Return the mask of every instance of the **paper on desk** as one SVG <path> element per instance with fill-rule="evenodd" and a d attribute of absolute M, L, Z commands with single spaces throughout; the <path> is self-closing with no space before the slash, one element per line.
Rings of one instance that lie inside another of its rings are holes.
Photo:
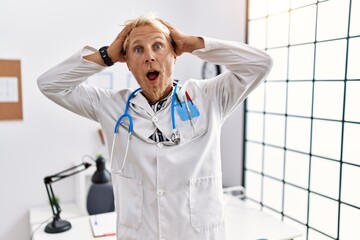
<path fill-rule="evenodd" d="M 90 222 L 94 238 L 95 237 L 100 237 L 107 236 L 116 235 L 116 214 L 110 213 L 105 213 L 107 214 L 91 215 L 90 218 Z"/>

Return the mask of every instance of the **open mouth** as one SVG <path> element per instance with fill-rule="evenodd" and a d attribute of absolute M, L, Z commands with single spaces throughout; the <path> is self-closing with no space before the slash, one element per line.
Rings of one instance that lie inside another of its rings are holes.
<path fill-rule="evenodd" d="M 158 77 L 159 73 L 158 71 L 151 71 L 146 74 L 148 75 L 146 75 L 149 80 L 154 80 Z"/>

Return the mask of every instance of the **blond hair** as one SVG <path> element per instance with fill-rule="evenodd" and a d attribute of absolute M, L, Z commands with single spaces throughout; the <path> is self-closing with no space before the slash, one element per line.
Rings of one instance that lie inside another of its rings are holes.
<path fill-rule="evenodd" d="M 140 16 L 134 19 L 128 20 L 123 24 L 126 26 L 130 26 L 132 30 L 133 29 L 137 27 L 150 25 L 154 27 L 164 34 L 164 35 L 169 42 L 172 43 L 172 40 L 170 36 L 170 31 L 159 19 L 154 13 L 149 13 Z M 129 42 L 129 37 L 130 33 L 129 33 L 126 38 L 123 44 L 123 51 L 125 55 Z"/>

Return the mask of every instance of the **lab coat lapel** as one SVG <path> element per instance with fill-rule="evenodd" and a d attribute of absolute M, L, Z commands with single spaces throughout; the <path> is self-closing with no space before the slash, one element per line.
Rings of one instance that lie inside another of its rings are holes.
<path fill-rule="evenodd" d="M 153 118 L 155 114 L 153 110 L 146 99 L 140 92 L 130 100 L 130 115 L 132 116 L 133 120 L 133 126 L 134 124 L 133 132 L 135 136 L 145 141 L 149 141 L 149 137 L 155 132 L 156 128 L 157 127 L 153 124 L 152 119 Z"/>
<path fill-rule="evenodd" d="M 130 101 L 130 103 L 132 110 L 136 112 L 136 113 L 143 112 L 143 111 L 150 116 L 154 116 L 154 112 L 151 107 L 147 100 L 141 92 L 138 92 Z"/>
<path fill-rule="evenodd" d="M 156 128 L 159 128 L 160 130 L 167 139 L 170 139 L 172 134 L 171 125 L 171 104 L 172 94 L 168 98 L 163 109 L 162 109 L 155 114 L 153 110 L 145 97 L 139 92 L 136 96 L 132 98 L 130 102 L 131 114 L 133 118 L 134 129 L 133 130 L 135 135 L 140 138 L 146 141 L 149 141 L 149 137 L 155 132 Z"/>

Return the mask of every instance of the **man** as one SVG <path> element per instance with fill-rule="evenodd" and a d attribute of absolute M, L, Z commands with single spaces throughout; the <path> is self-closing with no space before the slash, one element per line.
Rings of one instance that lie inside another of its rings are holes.
<path fill-rule="evenodd" d="M 273 61 L 267 54 L 244 44 L 183 34 L 168 23 L 151 15 L 145 15 L 126 23 L 123 29 L 109 47 L 98 50 L 86 47 L 62 63 L 43 74 L 38 80 L 39 87 L 46 96 L 60 105 L 76 113 L 100 123 L 106 136 L 109 147 L 117 217 L 117 239 L 151 240 L 155 239 L 180 240 L 226 240 L 222 187 L 220 144 L 221 126 L 229 115 L 266 76 L 270 70 Z M 229 70 L 218 76 L 207 81 L 190 79 L 180 86 L 173 79 L 173 68 L 177 57 L 184 53 L 189 53 L 203 60 L 224 66 Z M 125 62 L 141 87 L 138 92 L 127 89 L 117 90 L 98 89 L 82 83 L 90 76 L 110 66 L 116 62 Z"/>

